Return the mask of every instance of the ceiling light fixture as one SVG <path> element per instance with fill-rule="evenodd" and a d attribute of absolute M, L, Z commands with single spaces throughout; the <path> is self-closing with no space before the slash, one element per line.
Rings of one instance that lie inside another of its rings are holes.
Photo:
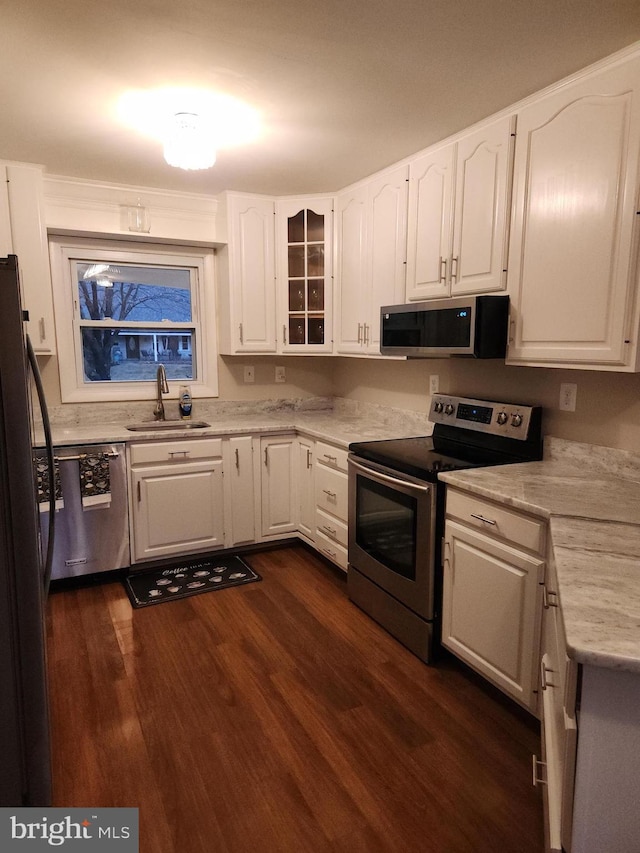
<path fill-rule="evenodd" d="M 207 169 L 213 166 L 216 160 L 216 153 L 210 131 L 197 113 L 180 112 L 174 115 L 164 143 L 164 158 L 169 165 L 186 170 L 198 170 Z"/>

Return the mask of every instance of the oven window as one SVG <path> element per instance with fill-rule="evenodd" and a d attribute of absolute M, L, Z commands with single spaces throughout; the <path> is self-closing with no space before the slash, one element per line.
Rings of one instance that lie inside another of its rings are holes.
<path fill-rule="evenodd" d="M 357 479 L 356 510 L 356 541 L 359 547 L 390 570 L 410 580 L 416 580 L 416 536 L 417 500 L 394 489 L 359 475 Z"/>

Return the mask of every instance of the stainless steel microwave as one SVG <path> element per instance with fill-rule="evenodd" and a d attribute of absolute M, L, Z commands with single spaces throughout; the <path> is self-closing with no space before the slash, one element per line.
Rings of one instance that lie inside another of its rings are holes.
<path fill-rule="evenodd" d="M 381 354 L 415 357 L 438 357 L 461 356 L 480 358 L 504 358 L 506 353 L 509 317 L 509 297 L 505 295 L 483 295 L 441 299 L 437 299 L 410 304 L 381 307 Z"/>

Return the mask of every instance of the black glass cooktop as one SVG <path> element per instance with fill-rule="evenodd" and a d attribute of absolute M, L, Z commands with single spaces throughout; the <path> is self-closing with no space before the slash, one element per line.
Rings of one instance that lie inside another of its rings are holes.
<path fill-rule="evenodd" d="M 436 436 L 419 437 L 352 443 L 349 447 L 349 451 L 362 458 L 388 467 L 396 471 L 428 481 L 436 481 L 439 472 L 458 470 L 517 462 L 526 460 L 492 448 L 466 445 L 439 441 Z"/>

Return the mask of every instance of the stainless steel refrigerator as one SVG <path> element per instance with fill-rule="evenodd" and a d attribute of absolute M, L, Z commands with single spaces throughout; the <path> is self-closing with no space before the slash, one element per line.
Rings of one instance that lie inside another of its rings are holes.
<path fill-rule="evenodd" d="M 33 460 L 32 388 L 36 388 L 43 407 L 44 401 L 36 360 L 25 332 L 19 280 L 17 257 L 10 256 L 0 261 L 0 806 L 47 806 L 51 799 L 51 770 L 47 690 L 45 609 L 48 585 L 47 555 L 42 552 Z M 53 454 L 45 406 L 42 417 L 48 441 L 48 459 L 53 471 Z M 54 532 L 49 530 L 49 543 L 53 546 Z"/>

